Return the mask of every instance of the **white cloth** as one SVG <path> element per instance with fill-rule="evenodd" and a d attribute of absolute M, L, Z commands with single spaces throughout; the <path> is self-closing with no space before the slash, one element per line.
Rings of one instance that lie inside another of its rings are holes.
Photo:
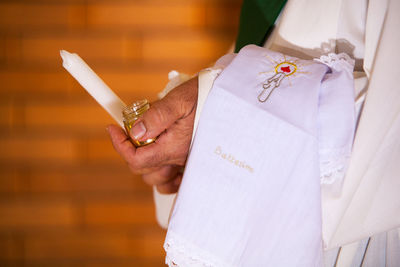
<path fill-rule="evenodd" d="M 358 49 L 359 45 L 358 41 L 365 41 L 364 54 L 360 53 L 364 59 L 363 69 L 371 81 L 368 87 L 368 93 L 356 137 L 350 166 L 340 198 L 324 200 L 323 209 L 327 217 L 324 221 L 324 228 L 328 229 L 329 247 L 333 247 L 355 241 L 395 227 L 399 227 L 399 199 L 398 194 L 400 186 L 398 176 L 400 169 L 399 160 L 400 142 L 398 136 L 400 129 L 400 92 L 398 88 L 400 73 L 398 68 L 388 68 L 388 62 L 397 62 L 400 54 L 395 52 L 400 43 L 400 18 L 399 14 L 400 2 L 396 0 L 343 1 L 315 0 L 306 0 L 294 10 L 291 15 L 281 16 L 281 21 L 292 20 L 295 24 L 292 33 L 296 34 L 302 26 L 308 32 L 316 35 L 323 34 L 325 30 L 323 25 L 333 25 L 342 22 L 337 33 L 344 32 L 341 36 L 330 35 L 333 42 L 338 37 L 346 39 Z M 365 76 L 360 79 L 356 79 L 356 86 L 361 92 L 365 91 L 368 82 Z M 336 17 L 332 16 L 331 7 L 334 3 L 342 5 L 340 15 Z M 302 49 L 301 45 L 296 45 L 295 41 L 289 41 L 296 46 L 280 51 L 288 54 Z M 325 47 L 318 43 L 309 43 L 310 47 L 305 47 L 304 51 Z M 359 111 L 365 95 L 361 93 L 357 101 Z M 165 206 L 159 201 L 156 209 L 163 209 L 170 210 L 171 206 Z M 319 7 L 308 13 L 303 12 L 304 8 L 313 6 Z M 285 9 L 294 2 L 299 0 L 292 0 L 287 3 Z M 340 51 L 340 46 L 334 47 L 330 51 Z M 395 257 L 392 252 L 386 258 Z M 339 255 L 338 263 L 344 255 Z M 313 40 L 307 37 L 302 40 Z M 353 55 L 358 59 L 357 52 Z M 330 20 L 323 20 L 329 16 Z M 347 245 L 341 249 L 342 253 Z M 166 222 L 168 218 L 162 218 Z M 343 36 L 348 33 L 348 37 Z M 366 259 L 371 258 L 366 255 Z"/>
<path fill-rule="evenodd" d="M 271 36 L 264 45 L 268 49 L 290 55 L 305 59 L 312 59 L 330 53 L 346 53 L 357 61 L 357 70 L 362 70 L 362 59 L 364 58 L 365 48 L 364 43 L 368 0 L 338 0 L 334 1 L 326 0 L 291 0 L 286 3 L 275 28 Z"/>
<path fill-rule="evenodd" d="M 276 26 L 273 32 L 264 45 L 265 48 L 275 51 L 305 59 L 310 59 L 330 53 L 337 53 L 344 52 L 356 59 L 356 64 L 359 71 L 355 73 L 355 77 L 356 113 L 358 117 L 361 112 L 367 86 L 368 80 L 360 66 L 365 53 L 364 38 L 370 39 L 369 36 L 365 36 L 367 11 L 367 0 L 338 1 L 322 0 L 292 0 L 287 2 L 279 18 Z M 157 215 L 157 220 L 162 227 L 167 228 L 169 216 L 176 195 L 174 194 L 161 196 L 154 188 L 154 193 Z M 206 97 L 212 85 L 199 88 L 199 93 L 204 97 L 198 101 L 197 110 L 196 114 L 201 114 L 202 103 Z M 371 56 L 368 56 L 367 62 L 364 64 L 364 68 L 369 74 L 372 63 Z M 204 75 L 204 80 L 208 80 L 208 84 L 213 82 L 215 75 L 211 74 Z M 376 44 L 371 46 L 371 42 L 367 43 L 369 54 L 376 49 Z M 218 62 L 215 67 L 225 66 L 227 62 Z M 377 29 L 371 33 L 379 34 L 379 30 Z M 336 191 L 333 197 L 337 195 L 337 190 L 329 190 L 329 192 Z M 197 121 L 199 116 L 195 115 Z M 202 75 L 198 75 L 200 80 Z"/>
<path fill-rule="evenodd" d="M 166 262 L 171 266 L 320 266 L 322 262 L 322 234 L 319 159 L 333 158 L 343 166 L 343 161 L 349 156 L 354 132 L 354 116 L 347 116 L 354 112 L 354 94 L 352 74 L 353 66 L 348 57 L 331 55 L 329 62 L 322 60 L 325 64 L 315 61 L 297 59 L 254 46 L 246 46 L 232 61 L 217 78 L 204 106 L 173 213 L 170 222 L 165 244 L 167 255 Z M 277 85 L 265 102 L 258 101 L 267 83 Z M 325 171 L 336 172 L 337 166 L 333 166 Z M 281 77 L 279 81 L 272 79 L 277 76 Z"/>

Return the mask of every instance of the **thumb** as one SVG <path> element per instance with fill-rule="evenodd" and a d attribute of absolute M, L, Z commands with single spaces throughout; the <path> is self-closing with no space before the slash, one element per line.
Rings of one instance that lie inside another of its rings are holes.
<path fill-rule="evenodd" d="M 153 103 L 150 107 L 136 123 L 132 128 L 130 132 L 131 137 L 136 140 L 141 141 L 156 137 L 178 120 L 190 114 L 197 102 L 197 95 L 198 81 L 197 77 L 193 77 L 193 78 L 175 88 L 162 99 Z"/>
<path fill-rule="evenodd" d="M 151 138 L 155 138 L 159 135 L 176 121 L 184 115 L 181 111 L 178 103 L 172 103 L 171 99 L 165 98 L 153 103 L 150 107 L 134 125 L 130 131 L 130 134 L 133 139 L 140 141 L 146 140 Z"/>

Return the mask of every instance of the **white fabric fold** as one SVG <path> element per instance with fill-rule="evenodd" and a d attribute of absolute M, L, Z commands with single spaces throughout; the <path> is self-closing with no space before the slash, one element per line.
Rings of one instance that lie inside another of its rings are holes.
<path fill-rule="evenodd" d="M 322 232 L 320 188 L 320 158 L 329 155 L 338 161 L 344 159 L 343 166 L 350 151 L 354 132 L 354 93 L 351 62 L 339 60 L 330 64 L 290 57 L 255 46 L 247 46 L 235 57 L 216 79 L 204 105 L 180 189 L 171 218 L 164 246 L 167 252 L 166 263 L 170 266 L 322 266 Z M 265 102 L 260 101 L 265 99 L 264 94 L 269 94 Z M 322 157 L 320 147 L 326 153 Z"/>
<path fill-rule="evenodd" d="M 345 53 L 337 54 L 331 53 L 316 60 L 325 64 L 330 67 L 331 72 L 326 74 L 321 84 L 318 117 L 318 129 L 320 173 L 322 187 L 324 191 L 323 193 L 338 197 L 340 196 L 343 181 L 349 162 L 355 129 L 356 119 L 354 89 L 349 91 L 349 88 L 354 88 L 353 71 L 353 67 L 356 62 Z"/>

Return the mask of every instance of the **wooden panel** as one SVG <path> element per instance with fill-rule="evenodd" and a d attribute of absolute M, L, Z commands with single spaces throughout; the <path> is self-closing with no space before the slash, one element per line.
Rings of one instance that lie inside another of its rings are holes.
<path fill-rule="evenodd" d="M 45 234 L 39 238 L 36 236 L 28 236 L 25 242 L 25 257 L 30 260 L 63 258 L 75 259 L 86 258 L 107 259 L 114 258 L 135 259 L 156 257 L 162 261 L 162 245 L 163 241 L 160 237 L 162 233 L 160 230 L 153 233 L 147 232 L 141 235 L 133 235 L 129 233 L 113 232 L 97 233 L 99 232 L 73 232 L 59 236 Z"/>
<path fill-rule="evenodd" d="M 122 199 L 124 200 L 104 201 L 88 202 L 84 207 L 84 212 L 85 216 L 84 221 L 88 226 L 97 226 L 101 225 L 106 226 L 115 226 L 119 225 L 121 226 L 146 224 L 150 224 L 154 223 L 155 214 L 153 204 L 151 201 L 142 201 L 135 199 Z"/>
<path fill-rule="evenodd" d="M 105 129 L 106 124 L 114 122 L 62 67 L 59 49 L 78 53 L 126 103 L 145 98 L 154 101 L 167 82 L 168 72 L 172 69 L 193 74 L 210 65 L 226 51 L 234 41 L 241 0 L 149 0 L 143 1 L 111 0 L 63 0 L 17 1 L 0 1 L 0 230 L 0 266 L 144 266 L 164 266 L 163 242 L 166 234 L 156 225 L 151 188 L 138 177 L 131 174 L 126 164 L 113 149 Z"/>
<path fill-rule="evenodd" d="M 98 166 L 97 165 L 89 167 L 77 165 L 59 166 L 51 169 L 26 167 L 10 167 L 2 166 L 0 169 L 0 194 L 17 194 L 28 193 L 30 196 L 44 194 L 51 197 L 59 196 L 70 197 L 77 193 L 82 193 L 81 195 L 89 198 L 94 195 L 105 194 L 113 194 L 117 196 L 126 195 L 126 196 L 139 195 L 149 195 L 152 189 L 144 183 L 140 176 L 131 174 L 125 164 L 121 163 L 120 165 Z"/>
<path fill-rule="evenodd" d="M 13 234 L 7 233 L 8 234 L 4 234 L 0 235 L 0 262 L 1 264 L 4 260 L 17 259 L 19 258 L 23 251 L 23 246 L 21 238 L 19 238 Z"/>
<path fill-rule="evenodd" d="M 84 5 L 68 4 L 69 5 L 63 4 L 43 4 L 39 5 L 35 3 L 17 3 L 7 2 L 5 3 L 0 3 L 0 27 L 8 29 L 18 29 L 23 30 L 27 28 L 38 27 L 70 27 L 83 26 L 85 22 L 84 16 L 85 9 Z"/>
<path fill-rule="evenodd" d="M 160 71 L 139 71 L 125 72 L 102 72 L 101 76 L 113 90 L 119 94 L 120 96 L 127 104 L 136 101 L 136 100 L 145 98 L 151 100 L 157 99 L 157 94 L 163 89 L 168 81 L 168 70 Z"/>
<path fill-rule="evenodd" d="M 88 102 L 68 103 L 27 103 L 25 106 L 25 121 L 27 127 L 62 127 L 66 128 L 75 127 L 95 128 L 99 131 L 105 131 L 105 126 L 110 123 L 114 123 L 113 119 L 108 115 L 109 114 L 88 95 Z"/>
<path fill-rule="evenodd" d="M 49 37 L 45 36 L 29 37 L 23 39 L 21 45 L 21 52 L 23 60 L 26 62 L 30 60 L 42 61 L 49 60 L 60 62 L 60 68 L 61 66 L 61 60 L 59 52 L 62 49 L 72 52 L 77 53 L 86 60 L 89 59 L 133 59 L 141 57 L 141 44 L 140 40 L 133 37 L 117 36 L 105 36 L 95 35 L 91 36 L 87 35 L 75 36 L 62 36 L 53 36 Z"/>
<path fill-rule="evenodd" d="M 63 71 L 55 72 L 54 71 L 50 72 L 42 72 L 29 70 L 25 71 L 14 71 L 16 70 L 10 71 L 4 70 L 0 72 L 0 78 L 2 85 L 0 88 L 0 94 L 21 94 L 25 93 L 30 96 L 34 97 L 46 93 L 50 93 L 62 95 L 67 95 L 72 85 L 73 78 L 69 76 L 69 74 Z"/>
<path fill-rule="evenodd" d="M 124 162 L 118 155 L 116 151 L 114 150 L 112 145 L 108 137 L 106 138 L 90 138 L 87 142 L 87 157 L 86 159 L 90 162 Z"/>
<path fill-rule="evenodd" d="M 143 58 L 152 60 L 157 59 L 169 60 L 186 59 L 197 60 L 201 59 L 210 61 L 210 64 L 226 51 L 228 50 L 230 45 L 224 39 L 211 36 L 202 36 L 198 34 L 196 35 L 156 36 L 145 36 L 143 43 Z"/>
<path fill-rule="evenodd" d="M 40 193 L 53 193 L 57 194 L 62 193 L 66 193 L 83 192 L 89 196 L 90 193 L 111 193 L 119 194 L 123 193 L 128 195 L 137 193 L 138 192 L 149 192 L 150 188 L 141 180 L 141 177 L 132 175 L 122 163 L 120 168 L 115 169 L 100 167 L 94 169 L 84 168 L 77 168 L 74 170 L 34 170 L 29 176 L 29 185 L 20 190 L 25 192 Z M 3 190 L 5 190 L 6 186 L 2 186 Z"/>
<path fill-rule="evenodd" d="M 0 88 L 0 94 L 6 96 L 14 95 L 21 96 L 28 95 L 33 98 L 42 99 L 47 96 L 72 97 L 81 97 L 85 98 L 90 97 L 86 92 L 72 77 L 66 70 L 59 68 L 58 71 L 34 71 L 30 70 L 10 71 L 0 70 L 0 78 L 2 85 Z M 142 98 L 155 99 L 158 92 L 162 90 L 165 85 L 168 81 L 168 76 L 169 68 L 161 71 L 138 69 L 140 70 L 125 70 L 121 71 L 98 69 L 94 70 L 106 83 L 111 88 L 119 95 L 127 95 L 131 101 Z"/>
<path fill-rule="evenodd" d="M 54 161 L 58 160 L 63 161 L 65 160 L 70 161 L 75 161 L 79 156 L 78 150 L 76 146 L 76 142 L 71 138 L 40 138 L 36 137 L 32 138 L 27 136 L 9 136 L 0 138 L 0 147 L 2 148 L 0 151 L 0 160 L 5 162 L 16 161 L 41 161 L 45 160 Z"/>
<path fill-rule="evenodd" d="M 215 5 L 217 6 L 210 5 L 206 5 L 206 12 L 205 23 L 207 27 L 214 28 L 230 29 L 234 32 L 237 32 L 236 27 L 237 29 L 240 20 L 232 18 L 239 18 L 240 8 L 240 4 L 233 2 L 226 2 L 225 5 Z"/>
<path fill-rule="evenodd" d="M 155 4 L 150 1 L 142 2 L 131 2 L 114 3 L 103 3 L 89 4 L 87 11 L 88 15 L 88 26 L 107 27 L 145 27 L 168 28 L 177 26 L 186 27 L 201 25 L 204 20 L 204 9 L 198 5 L 187 3 L 172 3 L 168 1 L 162 1 Z"/>
<path fill-rule="evenodd" d="M 13 107 L 11 103 L 0 103 L 0 126 L 6 127 L 10 127 L 12 125 L 13 121 Z"/>
<path fill-rule="evenodd" d="M 68 201 L 58 201 L 54 200 L 50 201 L 42 201 L 22 200 L 0 201 L 0 229 L 13 229 L 23 227 L 35 227 L 58 226 L 66 226 L 76 224 L 76 212 L 73 205 Z"/>
<path fill-rule="evenodd" d="M 0 62 L 3 63 L 10 64 L 22 59 L 22 53 L 21 48 L 22 40 L 19 38 L 11 37 L 4 35 L 0 40 L 0 47 L 1 51 L 0 58 Z"/>
<path fill-rule="evenodd" d="M 6 169 L 3 167 L 0 171 L 0 194 L 3 193 L 14 193 L 19 192 L 21 185 L 21 179 L 20 175 L 16 169 L 14 168 Z"/>

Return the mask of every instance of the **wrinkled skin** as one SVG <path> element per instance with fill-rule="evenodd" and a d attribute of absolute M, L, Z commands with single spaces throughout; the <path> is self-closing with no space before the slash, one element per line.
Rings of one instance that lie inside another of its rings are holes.
<path fill-rule="evenodd" d="M 151 104 L 150 109 L 136 122 L 130 133 L 131 138 L 141 141 L 159 136 L 155 142 L 146 146 L 135 148 L 122 128 L 116 125 L 109 125 L 107 129 L 111 138 L 114 148 L 127 163 L 131 171 L 135 174 L 141 174 L 145 182 L 150 185 L 155 185 L 160 193 L 172 193 L 177 192 L 182 179 L 182 175 L 181 171 L 186 161 L 192 136 L 194 120 L 197 102 L 197 98 L 198 86 L 197 77 L 195 77 L 179 86 L 174 89 L 162 99 Z"/>

